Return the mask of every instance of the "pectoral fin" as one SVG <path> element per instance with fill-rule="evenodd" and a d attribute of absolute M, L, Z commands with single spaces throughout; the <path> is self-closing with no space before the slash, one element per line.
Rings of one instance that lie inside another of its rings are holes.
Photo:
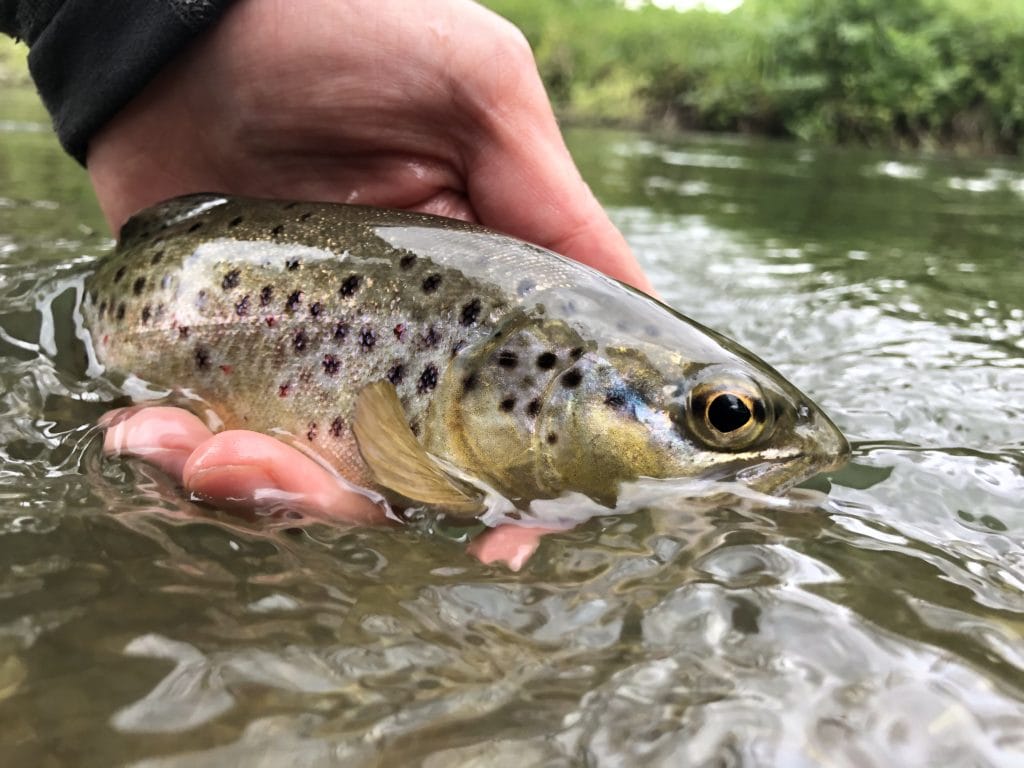
<path fill-rule="evenodd" d="M 356 401 L 353 429 L 362 457 L 371 470 L 377 483 L 381 486 L 412 502 L 437 507 L 446 513 L 463 517 L 471 517 L 483 512 L 482 497 L 465 488 L 444 472 L 422 447 L 410 428 L 394 387 L 389 382 L 378 382 L 364 387 Z"/>

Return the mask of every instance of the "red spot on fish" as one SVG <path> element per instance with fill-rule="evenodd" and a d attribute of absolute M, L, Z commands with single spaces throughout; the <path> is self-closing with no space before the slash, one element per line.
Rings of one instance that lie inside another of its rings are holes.
<path fill-rule="evenodd" d="M 276 318 L 273 316 L 266 316 L 265 321 L 267 326 L 273 328 L 276 323 Z"/>
<path fill-rule="evenodd" d="M 229 365 L 220 365 L 219 367 L 221 371 L 225 374 L 229 375 L 233 373 L 233 366 Z"/>
<path fill-rule="evenodd" d="M 104 345 L 107 345 L 109 342 L 109 335 L 104 335 L 102 340 Z"/>
<path fill-rule="evenodd" d="M 279 388 L 279 397 L 283 398 L 288 396 L 291 388 L 291 382 L 287 382 L 280 385 Z"/>
<path fill-rule="evenodd" d="M 393 331 L 396 338 L 400 341 L 404 340 L 404 338 L 407 328 L 405 323 L 399 323 L 394 327 Z"/>

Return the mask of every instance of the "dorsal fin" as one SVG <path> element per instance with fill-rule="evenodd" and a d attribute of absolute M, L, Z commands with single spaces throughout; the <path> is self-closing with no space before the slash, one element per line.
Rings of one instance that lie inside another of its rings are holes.
<path fill-rule="evenodd" d="M 154 235 L 159 231 L 198 215 L 212 208 L 226 203 L 229 199 L 222 194 L 210 193 L 199 193 L 177 197 L 138 211 L 124 223 L 119 234 L 119 241 L 122 246 L 129 244 L 134 240 Z"/>

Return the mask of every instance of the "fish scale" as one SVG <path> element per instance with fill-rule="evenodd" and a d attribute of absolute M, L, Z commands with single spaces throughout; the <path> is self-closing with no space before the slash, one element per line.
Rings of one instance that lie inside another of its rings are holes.
<path fill-rule="evenodd" d="M 209 403 L 228 426 L 260 430 L 294 441 L 322 456 L 350 481 L 416 501 L 416 488 L 381 488 L 366 455 L 388 457 L 388 444 L 368 452 L 353 428 L 361 397 L 395 397 L 399 424 L 363 431 L 364 439 L 384 441 L 409 429 L 421 448 L 520 503 L 574 489 L 600 500 L 614 499 L 619 482 L 637 477 L 722 476 L 755 466 L 761 487 L 780 488 L 843 456 L 846 443 L 820 410 L 767 365 L 735 344 L 610 278 L 535 246 L 465 223 L 416 213 L 322 203 L 293 203 L 194 194 L 144 210 L 125 225 L 117 248 L 87 280 L 83 312 L 98 359 L 108 367 L 166 387 L 189 390 Z M 718 433 L 710 421 L 725 404 L 748 413 L 758 439 L 740 446 L 736 434 Z M 729 397 L 694 415 L 694 397 L 710 388 Z"/>

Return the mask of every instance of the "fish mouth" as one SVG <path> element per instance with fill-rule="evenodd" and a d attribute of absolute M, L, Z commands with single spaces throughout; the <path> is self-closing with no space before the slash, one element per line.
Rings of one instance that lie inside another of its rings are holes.
<path fill-rule="evenodd" d="M 823 454 L 817 453 L 799 452 L 787 457 L 762 462 L 742 469 L 735 476 L 737 480 L 758 491 L 773 494 L 781 494 L 793 487 L 817 475 L 838 470 L 845 465 L 849 458 L 850 452 L 846 439 L 839 435 L 841 442 L 836 444 L 837 451 Z"/>

